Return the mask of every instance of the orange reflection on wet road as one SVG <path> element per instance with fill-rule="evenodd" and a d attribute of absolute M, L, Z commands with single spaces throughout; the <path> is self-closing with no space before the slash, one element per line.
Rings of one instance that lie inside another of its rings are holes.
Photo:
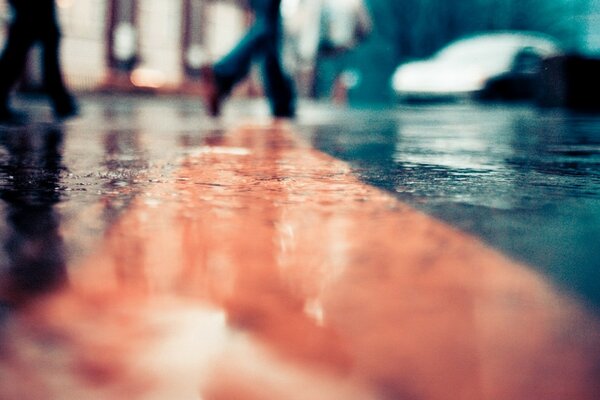
<path fill-rule="evenodd" d="M 0 398 L 37 399 L 83 398 L 88 399 L 412 399 L 435 400 L 468 399 L 597 399 L 600 392 L 600 329 L 597 320 L 539 275 L 484 246 L 479 241 L 418 212 L 354 178 L 346 164 L 315 151 L 295 136 L 288 126 L 276 125 L 247 125 L 222 136 L 214 136 L 183 163 L 176 176 L 142 195 L 106 234 L 103 242 L 86 262 L 69 270 L 69 289 L 26 306 L 13 317 L 2 332 Z"/>

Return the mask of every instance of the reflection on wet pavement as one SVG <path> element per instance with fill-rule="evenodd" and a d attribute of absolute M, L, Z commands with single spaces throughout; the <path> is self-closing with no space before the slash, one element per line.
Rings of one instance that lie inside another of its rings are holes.
<path fill-rule="evenodd" d="M 7 205 L 3 218 L 6 222 L 2 230 L 3 253 L 2 260 L 6 260 L 2 266 L 8 279 L 3 284 L 3 291 L 9 292 L 16 301 L 25 301 L 34 296 L 60 287 L 66 279 L 66 266 L 62 236 L 59 230 L 60 217 L 53 208 L 61 199 L 60 193 L 57 189 L 63 169 L 61 162 L 62 131 L 54 128 L 40 129 L 40 131 L 3 135 L 0 139 L 3 152 L 0 165 L 0 197 Z"/>
<path fill-rule="evenodd" d="M 66 126 L 70 140 L 40 147 L 54 149 L 56 165 L 44 167 L 53 190 L 37 185 L 30 198 L 45 198 L 45 211 L 64 227 L 49 226 L 42 235 L 71 243 L 83 232 L 96 233 L 85 253 L 55 260 L 47 270 L 66 271 L 54 293 L 37 293 L 24 304 L 6 288 L 17 268 L 9 256 L 2 267 L 2 300 L 7 311 L 0 330 L 0 398 L 37 399 L 432 399 L 596 399 L 599 392 L 600 331 L 597 318 L 540 274 L 510 260 L 471 237 L 421 213 L 357 179 L 349 165 L 312 149 L 285 123 L 244 124 L 222 130 L 189 131 L 185 125 L 166 138 L 160 127 L 121 132 L 107 129 L 85 160 L 74 160 L 83 123 Z M 42 154 L 22 147 L 16 156 L 2 157 L 3 181 L 14 175 L 20 158 Z M 100 166 L 84 192 L 65 191 L 63 185 L 73 187 L 73 175 Z M 104 220 L 103 228 L 92 229 L 90 219 Z M 33 182 L 34 170 L 29 169 L 22 182 Z M 10 193 L 11 185 L 3 182 L 3 192 Z M 55 202 L 68 195 L 59 209 Z"/>
<path fill-rule="evenodd" d="M 453 105 L 400 109 L 382 118 L 373 118 L 372 112 L 337 123 L 322 124 L 306 129 L 308 137 L 320 149 L 350 162 L 357 174 L 365 181 L 387 190 L 401 200 L 480 237 L 493 246 L 535 267 L 594 308 L 600 311 L 600 262 L 597 256 L 597 245 L 600 239 L 600 116 L 562 112 L 558 110 L 538 110 L 521 106 L 494 106 Z"/>

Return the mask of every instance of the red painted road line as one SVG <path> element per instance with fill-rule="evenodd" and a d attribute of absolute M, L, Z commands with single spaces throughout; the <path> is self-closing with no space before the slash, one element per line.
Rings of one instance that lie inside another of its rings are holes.
<path fill-rule="evenodd" d="M 215 140 L 186 160 L 173 180 L 155 185 L 107 232 L 104 242 L 87 261 L 71 270 L 69 288 L 22 311 L 7 327 L 2 337 L 0 398 L 39 399 L 85 398 L 90 399 L 415 399 L 434 400 L 471 399 L 560 399 L 593 400 L 599 392 L 600 331 L 598 321 L 533 270 L 510 260 L 471 237 L 406 206 L 385 193 L 357 181 L 346 164 L 320 153 L 295 137 L 285 125 L 243 127 Z"/>

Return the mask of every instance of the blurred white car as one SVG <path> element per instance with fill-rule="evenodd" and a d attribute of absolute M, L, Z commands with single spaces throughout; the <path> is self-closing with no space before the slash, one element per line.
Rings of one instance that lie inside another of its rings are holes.
<path fill-rule="evenodd" d="M 541 34 L 525 32 L 494 32 L 474 35 L 457 40 L 445 46 L 429 59 L 408 62 L 399 66 L 392 77 L 392 87 L 395 93 L 400 99 L 409 100 L 470 97 L 476 96 L 484 98 L 524 98 L 532 95 L 534 79 L 540 70 L 543 59 L 561 53 L 560 47 L 556 41 L 549 37 Z"/>

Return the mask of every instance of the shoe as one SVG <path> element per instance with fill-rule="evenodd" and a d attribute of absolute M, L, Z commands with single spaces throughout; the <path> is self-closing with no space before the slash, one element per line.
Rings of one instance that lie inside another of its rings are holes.
<path fill-rule="evenodd" d="M 272 115 L 276 118 L 285 118 L 292 119 L 296 117 L 295 107 L 291 105 L 281 107 L 275 107 L 273 110 Z"/>
<path fill-rule="evenodd" d="M 26 124 L 28 119 L 26 114 L 18 112 L 12 111 L 8 106 L 0 107 L 0 124 L 5 125 L 17 126 Z"/>
<path fill-rule="evenodd" d="M 74 100 L 70 99 L 70 100 L 54 104 L 54 114 L 57 119 L 62 120 L 68 119 L 79 115 L 79 108 Z"/>
<path fill-rule="evenodd" d="M 202 93 L 205 106 L 209 114 L 213 117 L 219 116 L 221 112 L 221 106 L 223 95 L 219 87 L 213 68 L 208 65 L 202 67 L 200 71 L 203 87 L 203 93 Z"/>
<path fill-rule="evenodd" d="M 294 119 L 296 115 L 296 99 L 294 91 L 294 86 L 290 78 L 284 76 L 283 79 L 277 80 L 280 86 L 270 99 L 271 111 L 273 117 L 278 118 Z"/>

